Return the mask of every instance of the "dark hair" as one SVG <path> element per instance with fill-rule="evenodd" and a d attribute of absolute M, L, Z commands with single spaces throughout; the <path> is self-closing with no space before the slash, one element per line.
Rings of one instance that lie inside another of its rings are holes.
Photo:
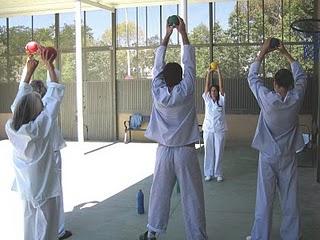
<path fill-rule="evenodd" d="M 34 80 L 32 81 L 31 81 L 30 85 L 32 86 L 33 90 L 33 91 L 38 92 L 41 96 L 41 98 L 44 97 L 45 93 L 46 94 L 47 89 L 44 83 L 42 82 L 44 81 L 38 80 Z"/>
<path fill-rule="evenodd" d="M 166 64 L 163 70 L 164 78 L 166 83 L 168 87 L 172 87 L 178 84 L 182 79 L 182 68 L 179 64 L 174 62 L 171 62 Z"/>
<path fill-rule="evenodd" d="M 37 109 L 37 101 L 39 101 L 42 103 L 40 94 L 35 92 L 33 92 L 23 96 L 18 103 L 14 111 L 13 118 L 12 123 L 13 121 L 13 127 L 16 131 L 19 130 L 22 125 L 34 120 L 35 120 L 40 113 L 39 109 Z"/>
<path fill-rule="evenodd" d="M 221 106 L 219 103 L 220 93 L 220 89 L 219 85 L 214 84 L 210 86 L 209 89 L 209 93 L 211 96 L 211 90 L 213 87 L 216 88 L 217 92 L 218 90 L 218 95 L 216 101 L 217 99 L 217 104 L 220 108 Z"/>
<path fill-rule="evenodd" d="M 294 86 L 294 81 L 292 73 L 287 69 L 281 69 L 277 71 L 274 78 L 275 83 L 280 87 L 282 87 L 288 90 L 289 89 Z"/>

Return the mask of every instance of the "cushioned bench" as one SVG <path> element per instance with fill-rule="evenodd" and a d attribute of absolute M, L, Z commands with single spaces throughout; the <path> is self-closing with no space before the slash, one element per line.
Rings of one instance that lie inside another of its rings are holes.
<path fill-rule="evenodd" d="M 124 121 L 124 130 L 125 134 L 124 139 L 124 143 L 127 143 L 131 142 L 132 138 L 132 136 L 131 132 L 134 131 L 146 131 L 146 128 L 144 123 L 148 123 L 150 119 L 150 116 L 138 114 L 139 113 L 136 113 L 129 116 L 129 120 Z"/>

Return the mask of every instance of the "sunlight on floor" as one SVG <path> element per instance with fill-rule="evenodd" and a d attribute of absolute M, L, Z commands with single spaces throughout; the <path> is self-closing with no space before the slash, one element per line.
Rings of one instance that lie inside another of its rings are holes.
<path fill-rule="evenodd" d="M 63 187 L 65 212 L 70 212 L 75 206 L 90 207 L 116 194 L 149 176 L 153 173 L 155 154 L 157 144 L 153 143 L 131 143 L 127 144 L 119 143 L 114 144 L 108 143 L 94 143 L 90 142 L 82 144 L 74 142 L 68 142 L 66 148 L 61 151 L 63 164 L 62 170 L 63 176 Z M 20 198 L 17 193 L 10 190 L 14 175 L 11 163 L 11 154 L 12 148 L 8 140 L 0 141 L 1 158 L 0 165 L 0 213 L 1 211 L 0 221 L 3 231 L 1 235 L 1 239 L 16 240 L 22 239 L 22 211 Z"/>

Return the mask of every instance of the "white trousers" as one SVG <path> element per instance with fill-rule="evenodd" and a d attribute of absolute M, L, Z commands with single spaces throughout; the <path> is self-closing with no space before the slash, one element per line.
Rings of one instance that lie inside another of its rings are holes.
<path fill-rule="evenodd" d="M 45 203 L 40 207 L 34 208 L 30 201 L 23 201 L 24 213 L 24 240 L 56 240 L 58 235 L 58 204 L 60 200 L 60 197 L 56 197 L 46 200 Z"/>
<path fill-rule="evenodd" d="M 167 227 L 170 209 L 170 201 L 173 189 L 177 180 L 180 187 L 181 199 L 185 225 L 186 237 L 187 240 L 207 240 L 205 215 L 203 186 L 199 164 L 196 153 L 195 148 L 190 146 L 174 147 L 167 147 L 160 144 L 157 149 L 155 167 L 153 181 L 150 192 L 148 219 L 148 230 L 156 232 L 157 234 L 165 232 Z"/>
<path fill-rule="evenodd" d="M 56 236 L 60 237 L 64 235 L 65 231 L 65 224 L 64 205 L 63 200 L 62 181 L 62 168 L 61 155 L 60 151 L 55 151 L 54 154 L 58 171 L 58 175 L 61 189 L 61 193 L 60 200 L 58 204 L 59 221 L 58 228 L 58 235 Z"/>
<path fill-rule="evenodd" d="M 272 214 L 273 202 L 276 190 L 277 187 L 279 191 L 279 196 L 282 214 L 282 221 L 280 229 L 281 240 L 297 240 L 301 238 L 300 225 L 300 219 L 298 197 L 298 178 L 296 158 L 295 153 L 275 157 L 271 157 L 260 152 L 259 159 L 257 189 L 256 201 L 255 218 L 253 227 L 251 232 L 252 240 L 270 240 L 270 235 L 272 223 Z"/>
<path fill-rule="evenodd" d="M 204 151 L 205 149 L 204 158 L 204 175 L 207 176 L 211 176 L 216 177 L 223 176 L 222 165 L 222 156 L 224 151 L 225 141 L 225 134 L 224 132 L 218 133 L 216 133 L 204 131 L 203 133 L 204 145 Z"/>

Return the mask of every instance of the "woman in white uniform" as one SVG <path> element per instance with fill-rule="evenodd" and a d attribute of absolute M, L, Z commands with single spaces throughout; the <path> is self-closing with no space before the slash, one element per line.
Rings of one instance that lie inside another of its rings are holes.
<path fill-rule="evenodd" d="M 66 146 L 65 140 L 64 140 L 60 129 L 58 125 L 57 119 L 56 119 L 53 127 L 55 130 L 53 131 L 55 136 L 53 145 L 54 151 L 54 156 L 57 166 L 58 171 L 59 181 L 61 185 L 61 194 L 59 206 L 59 214 L 60 212 L 59 220 L 59 224 L 58 239 L 61 240 L 66 239 L 72 236 L 72 232 L 65 229 L 65 222 L 64 209 L 62 189 L 62 166 L 61 155 L 60 150 Z M 27 75 L 27 63 L 25 67 L 24 67 L 17 95 L 11 107 L 13 113 L 16 106 L 23 96 L 34 91 L 39 93 L 43 99 L 47 91 L 47 88 L 42 80 L 31 80 L 31 75 L 29 74 L 30 77 L 26 77 Z M 50 72 L 47 69 L 47 83 L 51 82 Z M 59 78 L 60 73 L 56 68 L 55 70 L 56 76 Z M 17 191 L 16 187 L 16 183 L 15 183 L 12 190 Z"/>
<path fill-rule="evenodd" d="M 225 117 L 225 95 L 223 85 L 223 79 L 219 65 L 216 70 L 208 69 L 206 76 L 206 80 L 204 92 L 202 96 L 204 100 L 205 104 L 205 116 L 203 124 L 203 134 L 205 154 L 204 155 L 204 171 L 205 181 L 211 181 L 215 177 L 219 183 L 223 181 L 223 174 L 221 162 L 224 149 L 225 141 L 225 132 L 227 131 L 227 127 Z M 210 80 L 210 76 L 215 72 L 213 71 L 217 71 L 219 80 L 219 85 L 211 85 Z"/>
<path fill-rule="evenodd" d="M 16 187 L 23 201 L 24 209 L 24 240 L 56 240 L 58 233 L 58 205 L 60 201 L 61 191 L 61 185 L 59 181 L 58 170 L 55 161 L 53 147 L 55 132 L 53 127 L 64 93 L 64 86 L 58 83 L 58 79 L 55 73 L 52 59 L 48 59 L 48 52 L 44 50 L 41 56 L 50 74 L 51 80 L 48 84 L 48 90 L 42 100 L 40 94 L 31 91 L 23 96 L 18 96 L 20 99 L 15 106 L 13 118 L 8 120 L 6 127 L 6 132 L 10 141 L 13 145 L 14 149 L 13 154 L 13 164 L 15 173 Z M 27 69 L 26 78 L 31 78 L 33 72 L 38 64 L 36 60 L 30 58 L 27 63 Z"/>

